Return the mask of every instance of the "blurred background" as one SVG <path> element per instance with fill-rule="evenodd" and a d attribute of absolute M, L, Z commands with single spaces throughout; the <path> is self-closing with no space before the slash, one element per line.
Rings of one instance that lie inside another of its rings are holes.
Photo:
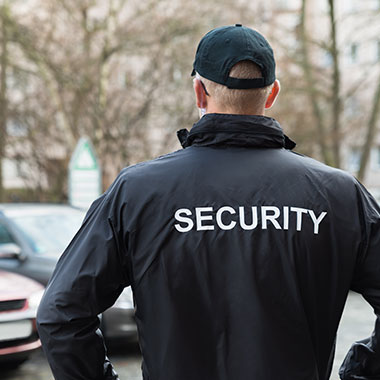
<path fill-rule="evenodd" d="M 193 96 L 191 72 L 196 47 L 201 37 L 211 29 L 218 26 L 239 23 L 252 27 L 265 35 L 273 47 L 277 63 L 277 76 L 282 86 L 280 97 L 268 115 L 278 119 L 288 136 L 297 142 L 296 151 L 355 174 L 380 201 L 380 0 L 270 0 L 253 2 L 248 0 L 52 0 L 0 0 L 0 268 L 23 274 L 45 286 L 62 245 L 72 237 L 70 226 L 76 226 L 82 216 L 77 212 L 40 206 L 42 202 L 74 205 L 84 208 L 110 185 L 121 168 L 180 148 L 175 132 L 182 128 L 189 128 L 199 119 Z M 372 312 L 358 295 L 351 294 L 338 337 L 338 349 L 332 379 L 338 379 L 337 369 L 351 343 L 370 334 L 374 318 Z M 140 379 L 140 356 L 133 337 L 134 329 L 110 313 L 110 321 L 118 320 L 122 337 L 128 336 L 112 353 L 124 379 Z M 0 290 L 0 357 L 11 341 L 17 346 L 22 338 L 30 344 L 33 333 L 33 316 L 30 328 L 23 324 L 24 332 L 3 317 L 18 310 L 3 307 L 14 295 L 5 294 L 5 285 Z M 19 368 L 3 372 L 0 362 L 0 379 L 52 379 L 41 352 L 37 351 L 30 361 L 14 360 Z M 65 238 L 55 239 L 60 233 L 41 234 L 57 220 L 61 221 L 64 213 L 67 217 Z M 130 313 L 133 308 L 130 294 L 126 293 L 115 307 Z M 5 326 L 20 332 L 16 337 L 1 338 Z M 20 294 L 16 298 L 35 301 L 35 294 Z M 22 205 L 10 207 L 14 202 L 34 202 L 33 208 Z M 87 189 L 81 178 L 94 184 Z M 47 269 L 38 272 L 35 267 Z"/>
<path fill-rule="evenodd" d="M 197 44 L 202 36 L 213 27 L 239 22 L 257 29 L 267 37 L 274 49 L 277 62 L 277 75 L 282 84 L 282 93 L 270 116 L 276 117 L 290 136 L 298 143 L 297 150 L 330 164 L 354 172 L 379 198 L 380 194 L 380 138 L 377 130 L 380 96 L 380 0 L 268 0 L 264 2 L 212 0 L 97 0 L 1 0 L 0 25 L 0 200 L 67 201 L 69 160 L 80 138 L 86 136 L 92 141 L 102 169 L 103 189 L 107 188 L 121 168 L 179 148 L 174 132 L 180 128 L 190 128 L 197 119 L 190 74 Z"/>

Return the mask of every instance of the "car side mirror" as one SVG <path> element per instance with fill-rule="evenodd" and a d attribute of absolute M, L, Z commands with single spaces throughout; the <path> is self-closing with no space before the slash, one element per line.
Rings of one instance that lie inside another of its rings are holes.
<path fill-rule="evenodd" d="M 17 244 L 11 243 L 7 243 L 5 244 L 0 244 L 0 259 L 7 258 L 14 258 L 21 259 L 21 249 Z"/>

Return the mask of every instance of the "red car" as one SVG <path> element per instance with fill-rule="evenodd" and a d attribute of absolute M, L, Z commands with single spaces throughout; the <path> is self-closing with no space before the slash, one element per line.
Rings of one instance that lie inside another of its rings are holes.
<path fill-rule="evenodd" d="M 23 276 L 7 272 L 0 270 L 0 367 L 4 366 L 8 368 L 16 367 L 26 360 L 31 354 L 41 346 L 37 333 L 35 320 L 37 308 L 44 290 L 43 286 L 36 282 Z"/>

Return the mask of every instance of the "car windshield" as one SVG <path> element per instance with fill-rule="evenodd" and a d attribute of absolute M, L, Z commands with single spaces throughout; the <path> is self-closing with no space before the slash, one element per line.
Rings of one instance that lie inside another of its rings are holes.
<path fill-rule="evenodd" d="M 35 253 L 42 254 L 46 254 L 59 256 L 64 250 L 70 242 L 79 228 L 86 213 L 74 209 L 67 212 L 56 212 L 52 211 L 48 213 L 43 213 L 36 215 L 19 215 L 10 217 L 12 220 L 22 232 L 24 236 L 28 241 L 30 246 Z"/>

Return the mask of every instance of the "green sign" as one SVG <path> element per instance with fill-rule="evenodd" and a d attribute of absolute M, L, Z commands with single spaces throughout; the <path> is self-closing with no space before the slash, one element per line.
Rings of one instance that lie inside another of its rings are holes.
<path fill-rule="evenodd" d="M 79 149 L 74 152 L 73 159 L 73 170 L 98 170 L 99 166 L 96 158 L 95 153 L 90 143 L 87 139 L 83 139 L 82 143 L 77 145 Z"/>
<path fill-rule="evenodd" d="M 96 198 L 100 196 L 102 188 L 101 183 L 101 171 L 95 151 L 89 139 L 87 138 L 81 138 L 76 147 L 70 161 L 69 170 L 69 203 L 76 207 L 87 209 Z"/>

